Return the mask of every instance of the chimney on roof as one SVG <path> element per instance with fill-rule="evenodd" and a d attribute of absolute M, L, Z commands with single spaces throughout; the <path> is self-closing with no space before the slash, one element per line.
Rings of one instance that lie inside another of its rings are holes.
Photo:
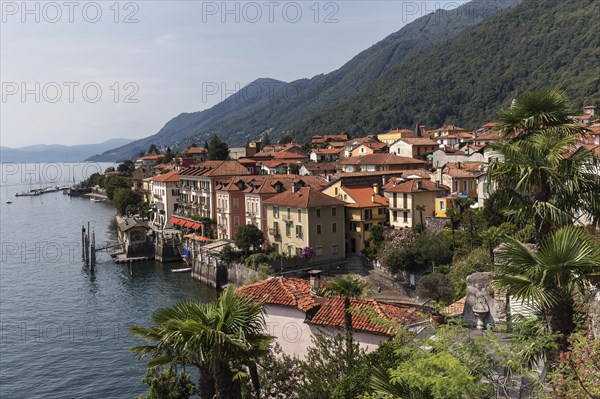
<path fill-rule="evenodd" d="M 379 185 L 378 183 L 374 183 L 373 186 L 373 193 L 374 195 L 378 195 L 379 193 Z"/>
<path fill-rule="evenodd" d="M 320 287 L 321 278 L 320 276 L 322 272 L 321 270 L 310 270 L 308 273 L 310 277 L 310 279 L 311 289 L 316 292 Z"/>

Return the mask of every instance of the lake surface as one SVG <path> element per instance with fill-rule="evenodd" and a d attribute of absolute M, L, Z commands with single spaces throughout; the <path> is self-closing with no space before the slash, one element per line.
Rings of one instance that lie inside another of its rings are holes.
<path fill-rule="evenodd" d="M 127 327 L 133 325 L 149 326 L 152 312 L 186 298 L 209 301 L 215 297 L 215 291 L 193 280 L 188 273 L 171 273 L 169 269 L 183 267 L 178 263 L 163 265 L 155 262 L 135 263 L 130 271 L 127 265 L 116 265 L 106 252 L 99 252 L 95 273 L 91 274 L 81 261 L 81 226 L 89 221 L 95 232 L 97 244 L 115 238 L 114 209 L 109 203 L 92 203 L 86 198 L 73 198 L 58 192 L 32 197 L 14 197 L 15 193 L 33 187 L 57 185 L 80 180 L 99 170 L 103 170 L 112 164 L 2 164 L 2 178 L 0 194 L 0 321 L 1 329 L 0 352 L 0 398 L 132 398 L 147 391 L 141 381 L 145 372 L 145 364 L 137 362 L 127 348 L 142 343 L 128 332 Z M 7 195 L 13 199 L 13 204 L 6 204 Z"/>

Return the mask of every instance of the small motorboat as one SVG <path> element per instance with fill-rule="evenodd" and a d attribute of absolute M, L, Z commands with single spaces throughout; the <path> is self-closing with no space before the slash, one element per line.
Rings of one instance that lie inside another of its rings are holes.
<path fill-rule="evenodd" d="M 7 204 L 11 204 L 14 202 L 10 199 L 7 199 L 6 202 Z"/>
<path fill-rule="evenodd" d="M 190 267 L 191 268 L 186 268 L 174 269 L 170 270 L 174 273 L 178 273 L 191 272 L 192 268 Z"/>
<path fill-rule="evenodd" d="M 106 199 L 96 198 L 91 198 L 90 201 L 95 203 L 100 202 L 104 202 L 105 200 Z"/>

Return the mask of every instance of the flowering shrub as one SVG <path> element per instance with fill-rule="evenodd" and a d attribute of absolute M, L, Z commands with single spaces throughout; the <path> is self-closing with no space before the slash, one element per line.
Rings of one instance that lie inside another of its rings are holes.
<path fill-rule="evenodd" d="M 573 333 L 569 339 L 571 351 L 562 352 L 559 357 L 559 363 L 553 375 L 552 383 L 555 389 L 555 398 L 566 399 L 580 399 L 587 398 L 594 399 L 600 397 L 600 354 L 600 339 L 594 339 L 593 335 L 590 331 L 587 335 L 584 333 Z"/>
<path fill-rule="evenodd" d="M 300 258 L 307 262 L 314 256 L 315 252 L 313 248 L 311 247 L 305 247 L 301 250 L 300 257 Z"/>

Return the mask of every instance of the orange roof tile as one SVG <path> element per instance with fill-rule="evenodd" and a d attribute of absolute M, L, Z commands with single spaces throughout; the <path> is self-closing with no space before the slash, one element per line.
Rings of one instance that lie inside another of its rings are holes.
<path fill-rule="evenodd" d="M 377 319 L 382 319 L 406 326 L 420 322 L 428 317 L 416 307 L 392 305 L 376 301 L 372 299 L 365 299 L 351 298 L 350 301 L 352 317 L 352 328 L 357 331 L 389 335 L 393 333 L 393 328 L 379 324 Z M 308 323 L 318 325 L 338 327 L 343 327 L 345 315 L 344 301 L 344 297 L 334 297 L 326 300 L 314 316 Z"/>
<path fill-rule="evenodd" d="M 263 302 L 269 304 L 293 307 L 305 312 L 319 305 L 316 299 L 318 297 L 312 292 L 310 282 L 302 279 L 294 278 L 271 277 L 265 280 L 238 288 L 237 291 L 259 302 Z"/>
<path fill-rule="evenodd" d="M 342 165 L 400 165 L 405 164 L 424 165 L 427 163 L 424 161 L 407 157 L 403 157 L 388 153 L 383 153 L 381 154 L 371 154 L 358 157 L 349 157 L 344 159 L 339 163 Z"/>
<path fill-rule="evenodd" d="M 346 204 L 347 207 L 358 208 L 381 207 L 387 207 L 389 204 L 389 200 L 384 196 L 380 194 L 375 195 L 375 203 L 373 200 L 374 190 L 372 186 L 368 185 L 358 185 L 356 186 L 342 186 L 342 190 L 348 194 L 356 203 L 350 203 Z"/>
<path fill-rule="evenodd" d="M 158 160 L 164 158 L 164 155 L 146 155 L 148 156 L 143 156 L 137 159 L 140 160 Z"/>
<path fill-rule="evenodd" d="M 188 154 L 206 154 L 207 152 L 207 150 L 203 147 L 190 147 L 184 151 L 183 152 L 183 153 Z"/>
<path fill-rule="evenodd" d="M 397 140 L 415 146 L 438 146 L 438 143 L 433 141 L 428 138 L 405 138 Z"/>
<path fill-rule="evenodd" d="M 264 204 L 269 205 L 282 205 L 306 208 L 312 207 L 327 206 L 344 205 L 344 202 L 335 198 L 329 196 L 311 187 L 303 187 L 295 192 L 291 190 L 281 193 L 269 199 L 264 201 Z"/>
<path fill-rule="evenodd" d="M 443 185 L 438 185 L 430 180 L 420 179 L 412 179 L 407 181 L 399 183 L 393 183 L 388 187 L 387 185 L 385 192 L 409 193 L 426 192 L 438 192 L 449 191 L 449 188 Z"/>
<path fill-rule="evenodd" d="M 440 313 L 444 315 L 451 316 L 455 316 L 462 315 L 463 313 L 466 301 L 466 296 L 463 297 L 452 304 L 440 310 Z"/>
<path fill-rule="evenodd" d="M 175 170 L 170 172 L 152 177 L 148 180 L 155 182 L 178 182 L 179 180 L 179 170 Z"/>

